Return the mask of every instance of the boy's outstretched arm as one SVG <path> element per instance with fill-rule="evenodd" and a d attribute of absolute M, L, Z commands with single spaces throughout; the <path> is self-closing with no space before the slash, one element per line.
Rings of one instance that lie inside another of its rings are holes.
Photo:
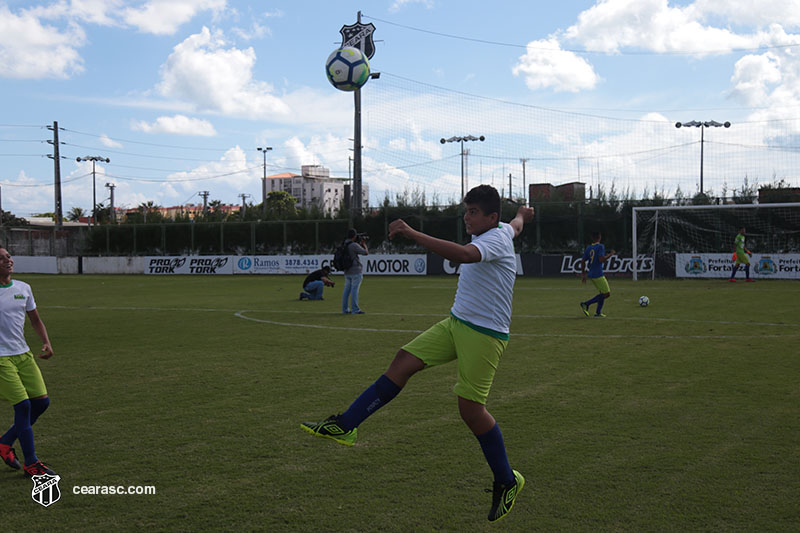
<path fill-rule="evenodd" d="M 481 260 L 480 252 L 477 247 L 471 244 L 463 245 L 454 242 L 436 238 L 413 229 L 406 222 L 401 219 L 396 219 L 389 226 L 389 238 L 392 239 L 399 235 L 407 238 L 413 240 L 430 251 L 448 260 L 459 263 L 475 263 Z"/>
<path fill-rule="evenodd" d="M 515 229 L 515 238 L 522 232 L 524 224 L 532 221 L 534 216 L 534 208 L 527 207 L 522 205 L 518 210 L 516 217 L 509 224 Z"/>

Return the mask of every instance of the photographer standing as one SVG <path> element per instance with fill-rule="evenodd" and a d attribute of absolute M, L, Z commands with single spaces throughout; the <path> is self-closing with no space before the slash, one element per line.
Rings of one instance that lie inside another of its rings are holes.
<path fill-rule="evenodd" d="M 358 301 L 359 290 L 363 276 L 363 271 L 359 256 L 369 254 L 366 242 L 369 237 L 365 234 L 359 234 L 353 229 L 349 229 L 347 237 L 348 243 L 347 248 L 352 260 L 351 266 L 344 272 L 345 278 L 345 284 L 342 299 L 342 314 L 363 314 L 364 312 L 359 308 Z"/>

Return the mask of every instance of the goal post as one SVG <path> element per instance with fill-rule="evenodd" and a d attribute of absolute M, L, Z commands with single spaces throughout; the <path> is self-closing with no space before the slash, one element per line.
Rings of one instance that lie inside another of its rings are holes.
<path fill-rule="evenodd" d="M 672 206 L 636 207 L 632 208 L 632 252 L 634 259 L 644 255 L 653 257 L 652 277 L 655 277 L 657 262 L 675 269 L 675 254 L 686 253 L 732 253 L 734 238 L 742 226 L 747 227 L 748 247 L 753 247 L 761 253 L 800 253 L 800 201 L 791 203 Z M 639 261 L 634 260 L 632 276 L 634 281 L 639 279 Z"/>

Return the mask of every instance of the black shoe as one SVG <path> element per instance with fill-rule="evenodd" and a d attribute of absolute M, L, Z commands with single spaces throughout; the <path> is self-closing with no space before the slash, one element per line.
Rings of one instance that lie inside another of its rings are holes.
<path fill-rule="evenodd" d="M 14 448 L 9 445 L 0 444 L 0 456 L 7 465 L 11 468 L 18 470 L 22 467 L 21 466 L 16 456 Z"/>
<path fill-rule="evenodd" d="M 40 475 L 48 474 L 53 476 L 57 475 L 53 470 L 40 461 L 38 461 L 31 465 L 27 465 L 24 467 L 25 475 L 30 477 Z"/>
<path fill-rule="evenodd" d="M 512 471 L 516 479 L 511 484 L 505 485 L 495 482 L 492 491 L 493 495 L 492 500 L 492 506 L 487 519 L 491 522 L 495 522 L 505 517 L 511 510 L 515 502 L 516 498 L 523 489 L 525 481 L 523 476 L 515 470 Z M 486 492 L 491 492 L 487 488 Z"/>

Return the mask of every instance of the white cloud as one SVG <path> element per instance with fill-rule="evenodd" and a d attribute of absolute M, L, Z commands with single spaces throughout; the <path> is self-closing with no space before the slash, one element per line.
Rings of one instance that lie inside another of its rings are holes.
<path fill-rule="evenodd" d="M 110 138 L 105 134 L 102 134 L 98 140 L 105 146 L 111 148 L 122 148 L 123 146 L 122 144 Z"/>
<path fill-rule="evenodd" d="M 586 60 L 572 52 L 562 50 L 557 40 L 552 37 L 546 40 L 535 41 L 528 43 L 526 52 L 512 71 L 515 76 L 524 76 L 526 84 L 531 90 L 535 90 L 552 87 L 557 91 L 577 92 L 581 90 L 594 88 L 600 79 L 592 67 Z"/>
<path fill-rule="evenodd" d="M 232 28 L 230 31 L 243 40 L 248 41 L 265 37 L 271 35 L 271 31 L 268 27 L 261 25 L 256 21 L 254 21 L 249 29 L 237 27 Z"/>
<path fill-rule="evenodd" d="M 290 109 L 282 100 L 270 94 L 274 90 L 270 84 L 253 80 L 252 70 L 256 60 L 256 54 L 252 47 L 243 50 L 233 47 L 227 48 L 222 34 L 218 32 L 212 33 L 204 26 L 200 33 L 192 35 L 176 46 L 161 69 L 161 80 L 156 89 L 165 97 L 191 102 L 200 111 L 216 112 L 227 115 L 253 119 L 273 118 L 277 115 L 287 115 Z"/>
<path fill-rule="evenodd" d="M 226 6 L 226 0 L 150 0 L 139 8 L 129 7 L 123 11 L 123 18 L 127 24 L 137 27 L 141 32 L 162 35 L 173 35 L 181 25 L 189 21 L 201 11 L 211 10 L 216 13 L 223 10 Z"/>
<path fill-rule="evenodd" d="M 763 34 L 739 35 L 730 30 L 704 25 L 698 21 L 699 14 L 696 9 L 670 6 L 668 0 L 608 0 L 580 13 L 576 24 L 568 28 L 564 34 L 564 39 L 580 43 L 589 50 L 616 53 L 622 48 L 632 47 L 661 52 L 695 52 L 700 55 L 710 52 L 724 52 L 734 48 L 745 48 L 757 46 L 763 41 Z"/>
<path fill-rule="evenodd" d="M 211 199 L 229 199 L 240 193 L 247 191 L 260 191 L 261 172 L 261 165 L 252 165 L 248 166 L 247 155 L 238 145 L 226 151 L 224 155 L 218 160 L 202 164 L 191 170 L 172 174 L 168 178 L 168 182 L 161 185 L 158 201 L 162 203 L 184 202 L 187 191 L 195 192 L 201 189 L 207 189 L 212 191 Z"/>
<path fill-rule="evenodd" d="M 77 49 L 85 44 L 86 40 L 83 30 L 72 23 L 65 31 L 49 25 L 43 25 L 37 16 L 29 10 L 22 10 L 17 14 L 11 12 L 7 6 L 0 4 L 0 77 L 34 79 L 43 78 L 56 78 L 65 79 L 84 70 L 83 63 Z"/>
<path fill-rule="evenodd" d="M 395 0 L 395 2 L 390 6 L 389 11 L 394 12 L 400 11 L 402 8 L 412 4 L 420 4 L 424 7 L 431 10 L 434 6 L 433 0 Z"/>
<path fill-rule="evenodd" d="M 722 2 L 718 0 L 697 0 L 687 7 L 687 11 L 705 19 L 711 16 L 721 17 L 733 24 L 752 26 L 766 26 L 778 21 L 788 27 L 800 27 L 800 0 L 739 0 Z"/>
<path fill-rule="evenodd" d="M 120 10 L 124 4 L 121 0 L 71 0 L 65 14 L 69 15 L 89 23 L 104 26 L 116 26 L 120 22 L 116 19 Z"/>
<path fill-rule="evenodd" d="M 217 133 L 212 124 L 206 120 L 187 117 L 183 115 L 176 115 L 171 117 L 163 116 L 158 118 L 151 124 L 144 121 L 136 121 L 132 123 L 132 129 L 136 131 L 141 131 L 147 133 L 163 133 L 179 135 L 198 136 L 203 136 L 207 137 L 216 136 Z"/>
<path fill-rule="evenodd" d="M 775 54 L 767 53 L 760 55 L 746 55 L 736 63 L 731 81 L 733 85 L 731 94 L 748 106 L 754 106 L 763 105 L 767 100 L 769 92 L 768 87 L 781 81 L 780 63 Z"/>

